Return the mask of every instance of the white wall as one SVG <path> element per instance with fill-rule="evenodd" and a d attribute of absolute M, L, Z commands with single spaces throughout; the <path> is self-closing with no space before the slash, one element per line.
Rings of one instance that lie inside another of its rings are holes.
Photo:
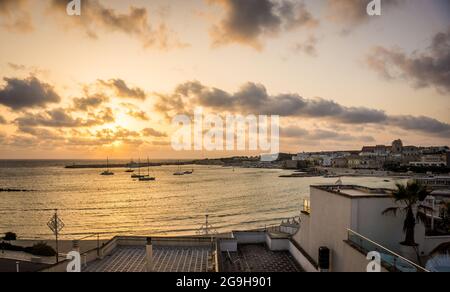
<path fill-rule="evenodd" d="M 309 272 L 318 272 L 314 265 L 303 255 L 291 241 L 289 241 L 289 245 L 288 249 L 291 255 L 293 256 L 303 269 L 304 271 Z"/>
<path fill-rule="evenodd" d="M 235 231 L 232 235 L 237 241 L 238 244 L 250 244 L 265 243 L 266 239 L 265 232 L 261 231 L 262 232 L 255 231 L 257 232 L 244 232 Z"/>
<path fill-rule="evenodd" d="M 326 246 L 331 250 L 332 256 L 331 271 L 344 271 L 344 265 L 345 261 L 343 249 L 344 249 L 344 241 L 347 237 L 347 229 L 351 227 L 351 199 L 346 197 L 333 194 L 315 188 L 311 188 L 311 216 L 301 214 L 301 226 L 299 232 L 294 235 L 294 239 L 317 263 L 318 259 L 318 251 L 321 246 Z"/>
<path fill-rule="evenodd" d="M 429 254 L 436 248 L 441 244 L 450 242 L 450 236 L 436 236 L 434 237 L 425 237 L 421 250 L 422 251 L 426 254 L 428 255 Z"/>
<path fill-rule="evenodd" d="M 224 251 L 233 252 L 237 252 L 237 240 L 235 239 L 221 239 L 219 240 L 220 246 L 220 250 L 226 252 Z"/>
<path fill-rule="evenodd" d="M 387 215 L 382 215 L 382 212 L 388 208 L 397 206 L 392 198 L 363 198 L 361 199 L 355 199 L 353 203 L 356 207 L 356 212 L 355 217 L 357 222 L 357 226 L 352 226 L 351 229 L 389 249 L 398 252 L 400 242 L 404 241 L 405 237 L 403 230 L 403 219 L 401 211 L 397 215 L 399 216 Z M 416 238 L 419 238 L 420 230 L 417 230 Z"/>
<path fill-rule="evenodd" d="M 287 238 L 283 238 L 279 239 L 275 238 L 271 238 L 270 234 L 268 233 L 266 233 L 266 244 L 268 248 L 272 251 L 284 251 L 289 250 L 289 239 Z"/>
<path fill-rule="evenodd" d="M 347 229 L 350 229 L 395 252 L 400 254 L 399 243 L 404 240 L 403 225 L 404 218 L 399 211 L 398 216 L 388 215 L 382 215 L 383 210 L 397 205 L 391 197 L 347 197 L 313 188 L 311 188 L 311 215 L 301 214 L 301 226 L 299 232 L 294 235 L 294 239 L 316 262 L 318 258 L 318 248 L 324 245 L 331 250 L 332 258 L 331 263 L 332 271 L 346 271 L 345 263 L 352 259 L 348 257 L 350 253 L 344 240 L 348 238 Z M 425 228 L 422 224 L 418 224 L 415 231 L 416 241 L 419 245 L 419 251 L 427 254 L 440 243 L 450 241 L 450 238 L 425 238 Z M 416 257 L 409 260 L 416 261 Z"/>

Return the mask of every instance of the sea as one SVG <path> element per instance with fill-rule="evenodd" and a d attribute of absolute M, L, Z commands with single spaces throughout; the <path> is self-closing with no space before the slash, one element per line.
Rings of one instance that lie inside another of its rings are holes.
<path fill-rule="evenodd" d="M 0 233 L 15 232 L 22 239 L 46 240 L 54 237 L 47 224 L 56 210 L 64 226 L 60 233 L 60 238 L 69 240 L 80 239 L 98 234 L 104 240 L 116 235 L 163 236 L 196 235 L 208 215 L 211 231 L 222 233 L 237 230 L 255 229 L 279 224 L 282 220 L 298 216 L 305 198 L 308 198 L 310 185 L 325 184 L 334 184 L 338 178 L 315 177 L 311 178 L 280 178 L 279 176 L 293 173 L 287 170 L 233 168 L 229 167 L 188 165 L 182 166 L 160 166 L 150 168 L 150 175 L 156 177 L 156 181 L 140 182 L 132 179 L 125 169 L 112 169 L 114 176 L 101 176 L 102 169 L 67 169 L 63 166 L 75 164 L 105 164 L 105 161 L 43 160 L 0 160 L 0 188 L 23 189 L 31 192 L 0 192 Z M 354 184 L 372 187 L 392 188 L 398 180 L 384 177 L 341 177 L 343 184 Z M 195 171 L 192 175 L 174 176 L 173 173 L 179 171 Z M 110 161 L 110 163 L 125 163 L 128 161 Z M 140 170 L 146 175 L 147 167 Z"/>

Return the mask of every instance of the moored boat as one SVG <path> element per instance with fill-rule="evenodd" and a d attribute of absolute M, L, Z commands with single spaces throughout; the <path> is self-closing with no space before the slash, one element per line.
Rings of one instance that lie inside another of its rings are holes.
<path fill-rule="evenodd" d="M 107 169 L 100 174 L 103 176 L 111 176 L 115 174 L 109 170 L 109 158 L 107 158 Z"/>

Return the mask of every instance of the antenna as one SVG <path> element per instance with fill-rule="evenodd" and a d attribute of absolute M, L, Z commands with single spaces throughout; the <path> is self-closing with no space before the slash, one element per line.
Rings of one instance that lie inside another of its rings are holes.
<path fill-rule="evenodd" d="M 209 214 L 205 215 L 205 224 L 200 227 L 197 232 L 198 235 L 213 235 L 218 233 L 216 229 L 210 224 L 209 223 Z"/>

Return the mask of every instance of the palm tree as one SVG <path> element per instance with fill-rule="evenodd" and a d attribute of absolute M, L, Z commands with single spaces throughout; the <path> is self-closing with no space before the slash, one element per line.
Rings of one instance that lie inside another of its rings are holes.
<path fill-rule="evenodd" d="M 450 202 L 443 202 L 441 205 L 441 212 L 440 217 L 442 218 L 441 227 L 444 231 L 445 233 L 450 232 Z"/>
<path fill-rule="evenodd" d="M 396 215 L 400 211 L 406 216 L 403 225 L 403 231 L 405 234 L 405 241 L 400 244 L 407 246 L 417 246 L 415 239 L 415 227 L 417 223 L 425 223 L 427 218 L 426 213 L 433 209 L 422 204 L 425 199 L 430 193 L 416 181 L 411 182 L 408 182 L 406 186 L 402 184 L 396 184 L 396 189 L 393 193 L 394 200 L 400 206 L 388 208 L 383 212 L 383 215 L 392 214 Z"/>

